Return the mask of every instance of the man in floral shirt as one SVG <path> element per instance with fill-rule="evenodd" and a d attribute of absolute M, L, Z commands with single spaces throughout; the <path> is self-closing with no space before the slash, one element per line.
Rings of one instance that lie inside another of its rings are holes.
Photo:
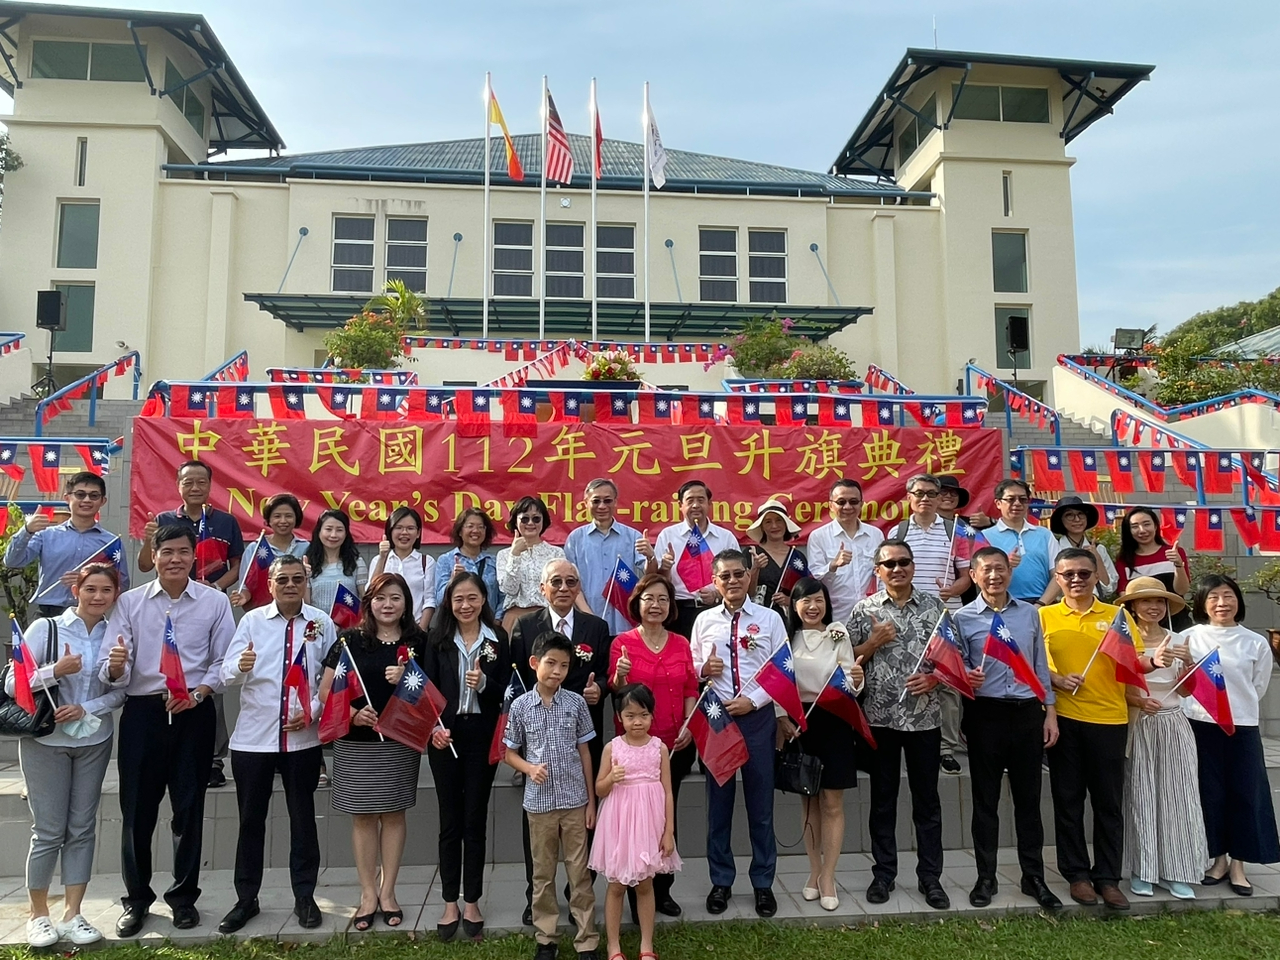
<path fill-rule="evenodd" d="M 870 830 L 875 877 L 865 893 L 868 903 L 886 903 L 897 876 L 896 817 L 902 758 L 905 753 L 918 851 L 918 888 L 932 908 L 947 909 L 951 903 L 940 882 L 943 863 L 941 805 L 938 792 L 941 710 L 931 666 L 922 662 L 922 655 L 945 608 L 937 596 L 913 589 L 914 561 L 911 547 L 902 539 L 885 539 L 873 553 L 874 570 L 885 588 L 856 604 L 848 624 L 856 656 L 864 657 L 865 683 L 863 706 L 878 746 L 872 753 Z"/>

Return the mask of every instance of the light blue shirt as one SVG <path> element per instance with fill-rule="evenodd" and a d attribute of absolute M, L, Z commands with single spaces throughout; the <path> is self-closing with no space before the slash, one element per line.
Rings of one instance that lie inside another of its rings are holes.
<path fill-rule="evenodd" d="M 1050 583 L 1054 562 L 1059 551 L 1058 540 L 1047 527 L 1026 523 L 1021 531 L 1013 530 L 1001 520 L 992 527 L 982 531 L 990 545 L 997 547 L 1009 555 L 1017 548 L 1021 560 L 1013 570 L 1008 590 L 1010 595 L 1020 599 L 1032 600 L 1040 598 Z"/>
<path fill-rule="evenodd" d="M 434 599 L 432 606 L 439 607 L 443 599 L 444 592 L 453 576 L 455 559 L 460 557 L 464 569 L 469 572 L 479 574 L 486 587 L 489 605 L 493 610 L 496 619 L 501 620 L 505 605 L 504 597 L 498 583 L 495 556 L 484 552 L 477 559 L 472 559 L 461 552 L 457 547 L 442 554 L 436 559 Z"/>
<path fill-rule="evenodd" d="M 994 616 L 998 612 L 1020 650 L 1032 667 L 1046 692 L 1046 704 L 1054 704 L 1055 696 L 1051 683 L 1046 650 L 1039 613 L 1040 608 L 1030 602 L 1011 598 L 1003 610 L 993 611 L 981 594 L 953 615 L 953 623 L 959 636 L 965 661 L 970 668 L 982 666 L 986 680 L 975 692 L 975 696 L 999 699 L 1026 699 L 1036 697 L 1030 687 L 1018 681 L 1009 666 L 991 657 L 987 657 L 984 664 L 984 647 Z"/>
<path fill-rule="evenodd" d="M 65 573 L 78 569 L 117 536 L 96 523 L 82 533 L 68 520 L 34 533 L 28 532 L 25 526 L 13 535 L 4 556 L 4 565 L 11 568 L 21 568 L 39 559 L 39 581 L 32 602 L 43 605 L 69 607 L 76 603 L 70 588 L 57 582 Z M 121 592 L 130 588 L 127 564 L 119 564 L 121 579 Z"/>
<path fill-rule="evenodd" d="M 618 559 L 623 559 L 638 577 L 643 577 L 646 561 L 636 552 L 635 545 L 640 536 L 635 530 L 615 520 L 607 532 L 603 532 L 593 523 L 576 528 L 570 532 L 564 545 L 565 558 L 577 567 L 583 596 L 594 614 L 607 622 L 611 634 L 616 636 L 631 629 L 633 625 L 611 604 L 604 599 L 605 589 L 612 577 Z"/>

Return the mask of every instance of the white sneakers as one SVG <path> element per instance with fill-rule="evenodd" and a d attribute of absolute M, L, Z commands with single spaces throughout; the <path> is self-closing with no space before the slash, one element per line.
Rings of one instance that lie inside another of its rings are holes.
<path fill-rule="evenodd" d="M 48 947 L 58 942 L 60 936 L 49 917 L 36 917 L 28 920 L 26 929 L 28 943 L 31 947 L 38 948 Z"/>
<path fill-rule="evenodd" d="M 29 946 L 39 948 L 53 946 L 63 937 L 75 945 L 82 946 L 94 943 L 103 938 L 101 932 L 91 925 L 82 914 L 78 914 L 69 920 L 55 924 L 47 917 L 32 918 L 27 923 L 27 938 Z"/>

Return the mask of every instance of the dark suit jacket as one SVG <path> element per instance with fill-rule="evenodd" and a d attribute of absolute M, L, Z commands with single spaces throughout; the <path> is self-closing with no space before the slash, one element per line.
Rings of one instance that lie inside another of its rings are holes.
<path fill-rule="evenodd" d="M 611 639 L 607 621 L 575 608 L 573 615 L 572 641 L 577 649 L 562 687 L 581 695 L 591 674 L 595 673 L 595 680 L 602 690 L 601 700 L 596 705 L 589 705 L 598 740 L 602 735 L 604 692 L 607 686 Z M 554 630 L 555 618 L 549 608 L 520 618 L 513 629 L 510 645 L 512 659 L 527 689 L 532 690 L 536 680 L 536 672 L 528 665 L 534 643 L 542 633 Z"/>
<path fill-rule="evenodd" d="M 459 653 L 451 634 L 447 636 L 437 627 L 429 632 L 421 660 L 422 667 L 447 701 L 441 720 L 445 727 L 450 727 L 455 720 L 460 690 L 459 665 Z M 482 654 L 479 661 L 481 670 L 486 678 L 485 688 L 479 693 L 480 714 L 488 724 L 495 727 L 511 674 L 511 651 L 505 632 L 499 626 L 494 629 L 497 639 L 493 659 L 488 659 Z"/>

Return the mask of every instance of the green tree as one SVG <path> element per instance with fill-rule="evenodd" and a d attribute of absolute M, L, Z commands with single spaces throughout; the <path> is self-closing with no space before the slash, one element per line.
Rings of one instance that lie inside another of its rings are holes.
<path fill-rule="evenodd" d="M 4 177 L 5 173 L 18 170 L 24 166 L 22 159 L 12 147 L 7 131 L 0 131 L 0 204 L 2 204 L 4 191 Z"/>
<path fill-rule="evenodd" d="M 1280 287 L 1257 301 L 1243 301 L 1231 306 L 1224 306 L 1197 314 L 1170 330 L 1161 340 L 1161 345 L 1166 347 L 1174 345 L 1185 339 L 1197 337 L 1212 351 L 1233 343 L 1242 338 L 1280 325 Z"/>
<path fill-rule="evenodd" d="M 391 318 L 394 324 L 404 333 L 411 329 L 427 329 L 428 309 L 427 299 L 408 289 L 404 282 L 398 278 L 386 282 L 384 292 L 370 299 L 365 306 L 366 311 L 384 314 Z"/>
<path fill-rule="evenodd" d="M 25 627 L 28 622 L 28 600 L 36 592 L 38 565 L 33 562 L 22 568 L 11 568 L 0 566 L 0 603 L 5 614 L 13 613 L 21 627 Z M 0 532 L 0 556 L 7 548 L 10 540 L 23 526 L 27 519 L 20 509 L 11 505 L 7 513 L 7 524 Z"/>

